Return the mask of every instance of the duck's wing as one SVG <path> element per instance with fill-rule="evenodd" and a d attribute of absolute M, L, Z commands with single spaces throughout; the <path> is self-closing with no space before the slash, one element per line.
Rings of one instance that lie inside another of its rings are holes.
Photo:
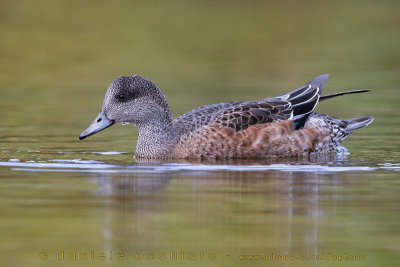
<path fill-rule="evenodd" d="M 244 102 L 228 108 L 221 111 L 211 123 L 216 123 L 224 127 L 228 127 L 234 130 L 235 132 L 247 129 L 250 125 L 260 124 L 291 119 L 293 116 L 293 110 L 290 102 L 274 98 L 264 99 L 257 101 L 252 101 Z"/>
<path fill-rule="evenodd" d="M 190 111 L 175 119 L 174 119 L 173 123 L 178 130 L 182 131 L 182 133 L 187 132 L 194 132 L 206 125 L 212 123 L 220 113 L 229 108 L 235 106 L 239 105 L 244 102 L 238 101 L 233 102 L 228 102 L 210 105 L 201 106 Z"/>
<path fill-rule="evenodd" d="M 199 107 L 181 116 L 174 120 L 174 124 L 179 126 L 185 132 L 195 132 L 205 126 L 216 123 L 224 127 L 232 128 L 235 132 L 247 129 L 251 125 L 275 122 L 286 120 L 293 120 L 295 124 L 296 128 L 301 128 L 308 117 L 314 109 L 318 101 L 324 84 L 329 76 L 327 75 L 322 75 L 317 77 L 303 87 L 283 95 L 272 98 L 265 98 L 257 101 L 231 102 Z"/>

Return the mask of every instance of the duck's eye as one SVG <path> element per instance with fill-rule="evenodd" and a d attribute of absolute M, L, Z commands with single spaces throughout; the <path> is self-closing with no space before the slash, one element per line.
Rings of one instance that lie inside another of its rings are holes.
<path fill-rule="evenodd" d="M 125 94 L 119 94 L 118 96 L 117 94 L 117 98 L 119 101 L 123 101 L 127 99 L 127 95 Z"/>

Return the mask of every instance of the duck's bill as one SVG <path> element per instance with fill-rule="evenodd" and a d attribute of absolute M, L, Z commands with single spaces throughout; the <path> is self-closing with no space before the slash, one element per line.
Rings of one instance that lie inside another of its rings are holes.
<path fill-rule="evenodd" d="M 92 123 L 79 137 L 80 140 L 82 140 L 94 134 L 111 126 L 115 123 L 113 120 L 109 120 L 104 113 L 103 110 L 102 110 Z"/>

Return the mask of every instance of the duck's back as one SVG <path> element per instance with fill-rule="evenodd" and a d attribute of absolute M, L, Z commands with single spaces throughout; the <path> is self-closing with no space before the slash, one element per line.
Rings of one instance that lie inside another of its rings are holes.
<path fill-rule="evenodd" d="M 253 157 L 268 154 L 284 154 L 296 152 L 282 152 L 293 149 L 293 136 L 288 135 L 296 129 L 292 119 L 296 118 L 295 123 L 303 124 L 318 102 L 322 86 L 326 80 L 314 79 L 312 82 L 290 93 L 273 98 L 266 98 L 255 101 L 231 102 L 199 107 L 179 117 L 172 122 L 179 136 L 179 140 L 174 152 L 176 157 Z M 302 151 L 311 149 L 311 145 L 302 145 Z M 277 138 L 282 140 L 273 141 L 278 145 L 270 143 Z M 302 136 L 301 132 L 297 132 L 297 136 Z M 309 140 L 315 135 L 310 134 Z"/>
<path fill-rule="evenodd" d="M 175 158 L 201 157 L 212 158 L 237 158 L 260 157 L 287 157 L 308 155 L 312 152 L 336 152 L 341 151 L 340 143 L 351 133 L 358 128 L 364 127 L 372 122 L 372 117 L 357 118 L 348 120 L 341 120 L 331 116 L 312 112 L 319 101 L 323 86 L 330 75 L 322 75 L 317 77 L 303 87 L 283 95 L 272 98 L 265 98 L 257 101 L 231 102 L 199 107 L 175 119 L 173 123 L 179 137 L 172 153 Z M 361 92 L 363 91 L 350 91 L 322 97 L 323 100 L 339 95 Z"/>

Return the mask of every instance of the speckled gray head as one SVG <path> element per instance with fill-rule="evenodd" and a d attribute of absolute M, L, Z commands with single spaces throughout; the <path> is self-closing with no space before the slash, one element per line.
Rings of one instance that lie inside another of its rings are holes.
<path fill-rule="evenodd" d="M 101 112 L 92 123 L 79 137 L 80 141 L 85 138 L 111 126 L 116 123 L 121 122 L 130 122 L 140 127 L 156 123 L 172 121 L 170 110 L 164 95 L 155 83 L 141 76 L 135 75 L 131 77 L 120 77 L 111 83 L 106 93 Z"/>

